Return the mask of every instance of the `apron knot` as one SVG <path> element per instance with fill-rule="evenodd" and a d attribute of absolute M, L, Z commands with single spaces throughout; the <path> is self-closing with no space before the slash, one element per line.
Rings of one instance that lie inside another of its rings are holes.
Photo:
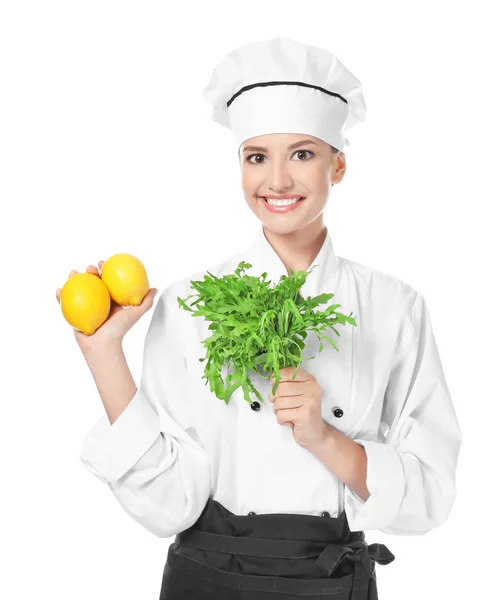
<path fill-rule="evenodd" d="M 375 577 L 374 562 L 385 565 L 390 563 L 396 558 L 384 544 L 375 543 L 368 545 L 363 541 L 355 541 L 342 544 L 327 544 L 315 563 L 315 565 L 323 571 L 330 577 L 344 559 L 352 561 L 354 565 L 353 572 L 352 600 L 367 599 L 370 578 Z"/>

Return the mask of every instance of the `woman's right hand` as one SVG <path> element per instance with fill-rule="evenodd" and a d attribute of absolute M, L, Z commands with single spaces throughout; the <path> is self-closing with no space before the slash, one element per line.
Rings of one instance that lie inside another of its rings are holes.
<path fill-rule="evenodd" d="M 92 335 L 87 335 L 73 327 L 75 337 L 82 351 L 85 352 L 115 343 L 121 344 L 126 334 L 145 312 L 146 312 L 153 306 L 153 299 L 157 291 L 155 288 L 150 288 L 148 292 L 139 306 L 129 306 L 125 308 L 115 302 L 111 298 L 111 307 L 109 315 L 107 319 Z M 98 262 L 99 269 L 92 264 L 87 267 L 86 271 L 101 277 L 100 269 L 105 262 L 102 260 Z M 61 288 L 57 288 L 56 293 L 56 299 L 60 304 L 60 298 Z M 71 270 L 69 274 L 69 278 L 78 273 L 76 270 Z"/>

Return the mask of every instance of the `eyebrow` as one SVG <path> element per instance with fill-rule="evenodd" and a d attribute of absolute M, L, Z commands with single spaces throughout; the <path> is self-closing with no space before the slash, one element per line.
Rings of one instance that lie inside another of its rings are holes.
<path fill-rule="evenodd" d="M 303 145 L 311 144 L 318 145 L 315 141 L 311 140 L 302 140 L 292 144 L 288 147 L 288 150 L 290 150 L 300 146 L 305 146 Z M 259 146 L 247 146 L 243 148 L 243 152 L 249 151 L 266 152 L 269 150 L 265 147 Z"/>

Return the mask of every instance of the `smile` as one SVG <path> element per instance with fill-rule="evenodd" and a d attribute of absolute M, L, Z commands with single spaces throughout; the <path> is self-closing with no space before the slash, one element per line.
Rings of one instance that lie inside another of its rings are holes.
<path fill-rule="evenodd" d="M 259 197 L 264 206 L 271 212 L 276 213 L 282 213 L 289 212 L 297 208 L 306 197 L 301 197 L 298 199 L 269 199 L 265 197 Z"/>

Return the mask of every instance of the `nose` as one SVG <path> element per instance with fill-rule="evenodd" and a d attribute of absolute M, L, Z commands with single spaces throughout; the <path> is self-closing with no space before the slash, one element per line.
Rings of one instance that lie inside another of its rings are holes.
<path fill-rule="evenodd" d="M 269 186 L 272 191 L 278 194 L 285 193 L 294 186 L 293 179 L 286 163 L 286 162 L 277 161 L 271 168 Z"/>

